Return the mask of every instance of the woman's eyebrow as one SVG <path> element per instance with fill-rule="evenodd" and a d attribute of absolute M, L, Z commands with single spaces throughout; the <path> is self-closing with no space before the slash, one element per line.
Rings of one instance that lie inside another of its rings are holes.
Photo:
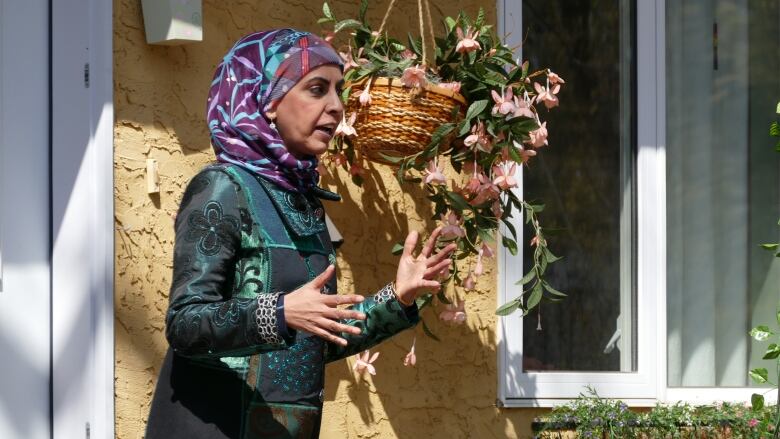
<path fill-rule="evenodd" d="M 317 76 L 312 78 L 307 82 L 309 83 L 313 83 L 311 82 L 319 81 L 329 85 L 331 81 L 329 79 L 322 77 Z M 339 80 L 336 84 L 337 87 L 343 87 L 343 86 L 345 82 L 342 78 L 342 80 Z"/>

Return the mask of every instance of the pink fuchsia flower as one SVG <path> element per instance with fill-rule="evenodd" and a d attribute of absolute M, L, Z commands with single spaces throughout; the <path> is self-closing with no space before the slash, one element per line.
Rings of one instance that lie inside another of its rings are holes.
<path fill-rule="evenodd" d="M 379 355 L 379 352 L 375 352 L 369 359 L 370 352 L 368 350 L 364 351 L 362 357 L 360 354 L 356 355 L 356 361 L 353 367 L 353 370 L 359 373 L 363 373 L 367 370 L 370 375 L 376 375 L 376 370 L 372 363 L 376 360 Z"/>
<path fill-rule="evenodd" d="M 332 43 L 336 35 L 336 33 L 332 31 L 327 31 L 324 37 L 324 40 L 329 43 Z"/>
<path fill-rule="evenodd" d="M 401 57 L 404 59 L 417 59 L 417 55 L 414 52 L 407 48 L 401 53 Z"/>
<path fill-rule="evenodd" d="M 426 177 L 425 175 L 424 182 L 427 184 L 446 184 L 446 178 L 443 173 L 443 167 L 439 167 L 436 158 L 428 163 L 428 167 L 425 171 Z"/>
<path fill-rule="evenodd" d="M 477 194 L 484 183 L 486 177 L 480 172 L 472 175 L 472 176 L 466 184 L 465 189 L 468 193 L 473 194 Z"/>
<path fill-rule="evenodd" d="M 495 104 L 492 110 L 492 114 L 495 115 L 499 113 L 503 115 L 506 115 L 515 111 L 515 106 L 513 102 L 513 93 L 511 87 L 507 87 L 502 98 L 495 90 L 491 90 L 491 94 Z"/>
<path fill-rule="evenodd" d="M 334 165 L 339 166 L 343 165 L 347 163 L 347 158 L 345 154 L 341 153 L 337 153 L 332 155 L 331 156 L 330 154 L 329 159 Z"/>
<path fill-rule="evenodd" d="M 487 258 L 492 258 L 495 256 L 495 252 L 491 246 L 486 243 L 483 243 L 480 249 L 480 254 Z"/>
<path fill-rule="evenodd" d="M 517 187 L 518 183 L 514 175 L 516 171 L 516 163 L 512 162 L 511 165 L 507 162 L 503 162 L 502 164 L 493 167 L 493 172 L 496 176 L 493 181 L 493 184 L 504 190 L 511 188 Z"/>
<path fill-rule="evenodd" d="M 471 130 L 471 134 L 464 139 L 464 145 L 468 147 L 474 146 L 481 151 L 489 153 L 492 149 L 492 143 L 485 131 L 484 124 L 478 120 Z"/>
<path fill-rule="evenodd" d="M 481 49 L 481 47 L 477 39 L 479 35 L 479 32 L 472 32 L 469 27 L 466 29 L 465 36 L 462 29 L 459 26 L 456 31 L 459 41 L 456 46 L 456 52 L 461 53 L 466 53 Z"/>
<path fill-rule="evenodd" d="M 461 324 L 465 322 L 467 318 L 464 306 L 465 302 L 462 300 L 458 300 L 457 305 L 451 304 L 445 306 L 445 310 L 440 313 L 439 316 L 440 320 L 456 324 Z M 468 275 L 471 277 L 471 274 Z M 465 287 L 465 281 L 464 284 Z"/>
<path fill-rule="evenodd" d="M 483 252 L 482 250 L 479 250 L 475 267 L 473 272 L 475 276 L 481 276 L 484 272 L 484 267 L 482 262 Z"/>
<path fill-rule="evenodd" d="M 527 149 L 523 148 L 522 144 L 515 141 L 513 141 L 513 145 L 517 150 L 521 157 L 523 164 L 527 163 L 531 157 L 537 156 L 537 152 L 532 149 Z"/>
<path fill-rule="evenodd" d="M 481 204 L 487 201 L 496 200 L 499 198 L 500 193 L 500 189 L 489 180 L 486 177 L 486 182 L 480 187 L 479 191 L 475 197 L 469 202 L 472 206 L 476 206 Z"/>
<path fill-rule="evenodd" d="M 357 56 L 358 58 L 356 62 L 352 55 L 352 49 L 350 46 L 347 52 L 338 52 L 344 63 L 343 69 L 343 73 L 345 73 L 352 68 L 356 68 L 360 66 L 369 62 L 366 58 L 361 58 L 362 53 L 364 49 L 362 47 L 358 49 Z"/>
<path fill-rule="evenodd" d="M 549 87 L 545 87 L 538 83 L 534 83 L 534 87 L 537 93 L 536 101 L 544 103 L 545 107 L 548 109 L 552 108 L 558 105 L 559 101 L 556 95 L 560 89 L 560 85 L 556 84 L 550 89 Z"/>
<path fill-rule="evenodd" d="M 440 218 L 446 225 L 441 229 L 441 236 L 445 238 L 456 238 L 465 236 L 465 233 L 461 226 L 462 220 L 455 212 L 449 211 L 446 215 L 441 213 Z"/>
<path fill-rule="evenodd" d="M 361 106 L 369 106 L 371 103 L 370 86 L 367 85 L 362 91 L 359 96 L 359 102 Z"/>
<path fill-rule="evenodd" d="M 551 71 L 548 71 L 548 73 L 547 77 L 550 83 L 554 85 L 559 84 L 565 84 L 565 81 L 560 76 L 555 73 Z"/>
<path fill-rule="evenodd" d="M 514 107 L 513 117 L 525 117 L 533 119 L 535 118 L 535 114 L 532 109 L 532 102 L 528 99 L 527 95 L 521 99 L 518 95 L 514 97 Z"/>
<path fill-rule="evenodd" d="M 365 172 L 365 170 L 362 165 L 358 162 L 354 162 L 350 167 L 349 171 L 352 176 L 363 176 Z"/>
<path fill-rule="evenodd" d="M 533 148 L 538 148 L 548 145 L 548 131 L 546 127 L 547 122 L 543 122 L 539 127 L 539 128 L 529 133 L 530 138 L 528 142 Z"/>
<path fill-rule="evenodd" d="M 404 359 L 403 363 L 405 367 L 415 366 L 416 364 L 416 358 L 415 349 L 416 341 L 416 337 L 415 337 L 412 345 L 410 350 L 406 355 Z"/>
<path fill-rule="evenodd" d="M 747 423 L 750 428 L 752 428 L 756 427 L 759 423 L 759 421 L 755 418 L 751 418 Z"/>
<path fill-rule="evenodd" d="M 427 81 L 425 74 L 425 69 L 419 66 L 413 66 L 406 68 L 402 74 L 401 81 L 404 86 L 409 87 L 423 87 L 426 85 Z"/>
<path fill-rule="evenodd" d="M 453 82 L 445 82 L 438 84 L 439 86 L 444 88 L 449 89 L 457 93 L 460 91 L 462 83 L 455 81 Z"/>
<path fill-rule="evenodd" d="M 351 136 L 355 136 L 357 135 L 356 131 L 353 126 L 356 120 L 356 113 L 352 112 L 348 121 L 344 115 L 342 120 L 337 127 L 335 131 L 334 135 Z"/>
<path fill-rule="evenodd" d="M 538 235 L 535 235 L 530 241 L 529 245 L 532 246 L 537 246 L 541 243 L 543 245 L 547 244 L 546 243 L 544 239 L 540 240 Z"/>
<path fill-rule="evenodd" d="M 503 212 L 501 204 L 499 200 L 496 200 L 492 203 L 491 207 L 491 211 L 496 218 L 501 218 Z"/>

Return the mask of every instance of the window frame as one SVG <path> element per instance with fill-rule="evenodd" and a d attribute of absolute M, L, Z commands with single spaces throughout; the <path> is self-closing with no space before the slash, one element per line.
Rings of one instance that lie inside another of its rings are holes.
<path fill-rule="evenodd" d="M 498 354 L 498 405 L 505 407 L 548 407 L 563 404 L 575 398 L 590 384 L 602 397 L 620 399 L 633 406 L 652 406 L 659 402 L 683 401 L 702 404 L 720 401 L 749 402 L 752 393 L 769 391 L 769 388 L 667 388 L 666 301 L 666 175 L 665 150 L 666 84 L 665 5 L 664 0 L 636 1 L 636 82 L 642 86 L 636 87 L 636 129 L 636 229 L 637 371 L 629 373 L 613 372 L 522 372 L 521 360 L 510 362 L 509 357 L 522 358 L 523 324 L 519 314 L 498 318 L 497 336 Z M 522 288 L 514 284 L 522 277 L 522 272 L 510 272 L 507 266 L 522 266 L 522 253 L 514 256 L 502 247 L 498 253 L 498 306 L 517 297 Z M 507 45 L 520 47 L 522 40 L 522 1 L 497 0 L 498 35 L 506 35 Z M 522 236 L 522 219 L 519 215 L 511 221 L 520 234 L 520 242 L 526 241 Z M 771 391 L 766 400 L 774 402 L 776 393 Z M 522 190 L 518 189 L 515 194 L 522 197 Z"/>

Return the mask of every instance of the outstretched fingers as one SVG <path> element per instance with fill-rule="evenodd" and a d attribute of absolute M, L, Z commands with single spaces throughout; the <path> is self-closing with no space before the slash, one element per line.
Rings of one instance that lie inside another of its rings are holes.
<path fill-rule="evenodd" d="M 419 235 L 417 231 L 411 231 L 407 236 L 404 243 L 403 253 L 402 256 L 405 257 L 413 257 L 413 253 L 415 248 L 417 244 Z"/>
<path fill-rule="evenodd" d="M 439 226 L 433 231 L 431 235 L 426 241 L 422 251 L 421 255 L 427 258 L 430 256 L 437 241 L 438 237 L 441 232 L 442 228 L 443 227 Z"/>
<path fill-rule="evenodd" d="M 320 274 L 308 283 L 317 290 L 321 290 L 323 288 L 333 275 L 335 271 L 335 265 L 331 264 Z"/>
<path fill-rule="evenodd" d="M 434 265 L 427 268 L 423 277 L 425 279 L 434 279 L 438 277 L 444 270 L 449 268 L 452 262 L 450 259 L 446 259 L 441 261 Z"/>
<path fill-rule="evenodd" d="M 456 247 L 455 243 L 451 243 L 442 249 L 433 256 L 427 258 L 426 263 L 427 267 L 430 267 L 439 263 L 444 260 L 449 260 L 449 258 Z"/>

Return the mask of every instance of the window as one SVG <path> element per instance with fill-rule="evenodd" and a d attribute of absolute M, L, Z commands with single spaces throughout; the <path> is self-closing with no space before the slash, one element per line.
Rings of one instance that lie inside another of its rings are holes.
<path fill-rule="evenodd" d="M 512 45 L 524 44 L 522 56 L 534 66 L 549 66 L 568 81 L 561 95 L 561 107 L 541 114 L 551 131 L 550 144 L 532 163 L 522 182 L 525 199 L 540 199 L 547 205 L 542 218 L 546 226 L 560 230 L 548 240 L 553 251 L 565 258 L 547 269 L 550 283 L 570 295 L 560 304 L 545 303 L 523 319 L 517 313 L 501 319 L 499 358 L 499 397 L 507 406 L 546 405 L 577 396 L 589 384 L 603 396 L 619 398 L 640 405 L 666 399 L 725 399 L 724 387 L 732 387 L 732 398 L 749 397 L 747 370 L 759 363 L 764 347 L 754 347 L 746 335 L 752 325 L 773 321 L 780 283 L 780 262 L 757 246 L 762 242 L 777 242 L 780 193 L 779 157 L 766 133 L 780 95 L 779 65 L 780 7 L 776 2 L 685 1 L 672 3 L 623 0 L 608 3 L 525 0 L 521 3 L 499 2 L 500 31 L 506 32 Z M 527 269 L 527 255 L 512 256 L 505 251 L 500 257 L 499 300 L 503 303 L 522 292 L 515 283 Z"/>

